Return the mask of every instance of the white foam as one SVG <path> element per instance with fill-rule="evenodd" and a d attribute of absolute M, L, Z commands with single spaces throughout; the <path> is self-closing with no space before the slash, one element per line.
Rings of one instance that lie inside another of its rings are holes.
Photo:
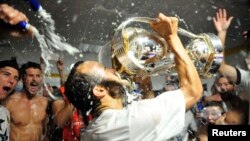
<path fill-rule="evenodd" d="M 46 74 L 50 74 L 50 70 L 51 64 L 50 66 L 49 60 L 50 56 L 53 56 L 54 55 L 53 50 L 49 49 L 47 45 L 43 34 L 42 36 L 37 29 L 33 26 L 30 25 L 28 30 L 32 31 L 33 34 L 39 43 L 39 47 L 41 48 L 41 56 L 44 61 L 45 65 L 44 72 Z"/>
<path fill-rule="evenodd" d="M 40 11 L 39 9 L 39 14 L 44 22 L 43 23 L 45 30 L 44 29 L 45 35 L 45 40 L 48 46 L 49 47 L 54 48 L 61 51 L 67 51 L 70 55 L 74 55 L 75 53 L 79 53 L 79 51 L 78 49 L 74 47 L 62 40 L 62 37 L 55 33 L 55 23 L 50 14 L 48 13 L 43 9 L 41 9 Z"/>
<path fill-rule="evenodd" d="M 40 8 L 38 12 L 40 17 L 41 17 L 44 29 L 44 35 L 41 35 L 37 29 L 33 26 L 28 24 L 27 28 L 31 31 L 36 38 L 39 43 L 39 47 L 41 48 L 41 56 L 45 63 L 44 74 L 50 74 L 51 66 L 49 62 L 49 60 L 55 60 L 59 58 L 59 53 L 54 52 L 57 50 L 60 51 L 65 51 L 69 53 L 70 55 L 74 55 L 75 53 L 79 53 L 80 51 L 76 48 L 67 43 L 62 40 L 62 37 L 55 33 L 55 23 L 50 14 L 45 11 L 44 9 Z"/>

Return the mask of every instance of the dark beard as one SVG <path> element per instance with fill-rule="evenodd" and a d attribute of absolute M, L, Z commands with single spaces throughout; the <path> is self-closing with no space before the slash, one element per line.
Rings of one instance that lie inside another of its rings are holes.
<path fill-rule="evenodd" d="M 26 95 L 29 100 L 33 98 L 35 95 L 36 94 L 31 94 L 27 91 L 26 90 Z"/>
<path fill-rule="evenodd" d="M 28 91 L 26 87 L 24 87 L 24 92 L 27 97 L 29 100 L 33 98 L 36 94 L 32 94 Z"/>

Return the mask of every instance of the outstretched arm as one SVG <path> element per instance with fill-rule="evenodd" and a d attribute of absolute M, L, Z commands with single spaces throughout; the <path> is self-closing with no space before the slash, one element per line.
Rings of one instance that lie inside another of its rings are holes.
<path fill-rule="evenodd" d="M 176 66 L 178 73 L 180 85 L 180 89 L 183 91 L 186 103 L 186 109 L 188 109 L 192 107 L 200 98 L 202 94 L 202 84 L 197 71 L 193 63 L 186 52 L 177 34 L 178 26 L 178 19 L 175 17 L 168 17 L 162 14 L 159 14 L 158 19 L 159 17 L 159 21 L 153 23 L 152 25 L 153 29 L 161 35 L 167 41 L 169 49 L 175 54 L 175 60 Z"/>

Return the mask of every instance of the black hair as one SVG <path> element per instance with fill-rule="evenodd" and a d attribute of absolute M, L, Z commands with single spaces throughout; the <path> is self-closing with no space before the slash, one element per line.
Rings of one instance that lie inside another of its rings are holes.
<path fill-rule="evenodd" d="M 0 61 L 0 69 L 6 67 L 11 67 L 17 70 L 19 74 L 20 74 L 19 70 L 19 66 L 17 62 L 16 57 L 11 57 L 11 59 L 10 60 L 6 60 Z M 18 80 L 19 78 L 20 80 L 20 75 L 19 76 Z"/>
<path fill-rule="evenodd" d="M 40 64 L 34 62 L 30 62 L 30 61 L 26 63 L 21 66 L 20 73 L 21 77 L 24 77 L 25 73 L 26 75 L 26 70 L 29 68 L 33 68 L 38 69 L 42 71 Z"/>
<path fill-rule="evenodd" d="M 100 105 L 100 101 L 98 100 L 94 97 L 92 92 L 93 88 L 97 83 L 97 82 L 88 75 L 79 73 L 76 72 L 77 67 L 84 62 L 82 61 L 80 61 L 76 63 L 72 69 L 65 83 L 65 94 L 67 98 L 77 109 L 81 111 L 85 125 L 87 126 L 89 122 L 89 120 L 88 118 L 90 114 L 94 116 L 99 113 L 96 112 L 97 107 Z"/>
<path fill-rule="evenodd" d="M 100 113 L 97 113 L 97 108 L 100 104 L 100 102 L 93 94 L 93 88 L 96 84 L 96 82 L 91 79 L 91 77 L 85 74 L 76 73 L 73 75 L 68 77 L 68 78 L 65 84 L 65 94 L 68 99 L 76 108 L 82 112 L 84 119 L 85 124 L 88 125 L 88 117 L 90 114 L 94 116 L 98 115 Z"/>

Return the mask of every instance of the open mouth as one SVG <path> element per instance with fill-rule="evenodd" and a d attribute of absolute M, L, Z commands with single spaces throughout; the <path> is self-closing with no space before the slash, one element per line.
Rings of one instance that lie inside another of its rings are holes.
<path fill-rule="evenodd" d="M 11 87 L 5 86 L 4 85 L 3 90 L 6 91 L 8 93 L 11 89 Z"/>
<path fill-rule="evenodd" d="M 29 90 L 30 92 L 35 94 L 35 92 L 36 94 L 39 89 L 39 83 L 34 81 L 30 83 Z"/>
<path fill-rule="evenodd" d="M 33 82 L 32 81 L 31 86 L 38 86 L 38 83 L 37 82 Z"/>

